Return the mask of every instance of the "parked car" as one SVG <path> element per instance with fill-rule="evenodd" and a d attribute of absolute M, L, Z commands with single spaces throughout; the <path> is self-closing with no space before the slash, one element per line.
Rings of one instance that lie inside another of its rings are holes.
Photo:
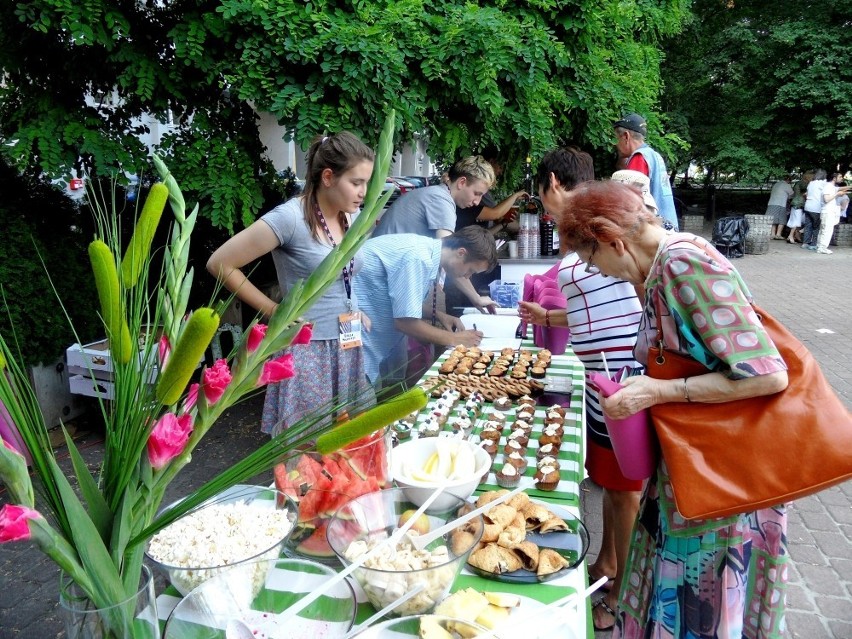
<path fill-rule="evenodd" d="M 391 206 L 400 196 L 416 188 L 412 183 L 402 178 L 396 177 L 387 177 L 383 192 L 392 189 L 393 193 L 388 201 L 387 207 Z"/>
<path fill-rule="evenodd" d="M 442 183 L 440 175 L 432 175 L 427 178 L 427 181 L 429 186 L 438 185 Z"/>
<path fill-rule="evenodd" d="M 404 176 L 404 179 L 414 184 L 415 188 L 420 188 L 425 187 L 429 185 L 427 176 Z"/>

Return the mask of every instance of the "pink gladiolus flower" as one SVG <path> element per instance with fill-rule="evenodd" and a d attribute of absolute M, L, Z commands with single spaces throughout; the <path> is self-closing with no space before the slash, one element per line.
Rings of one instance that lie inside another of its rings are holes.
<path fill-rule="evenodd" d="M 281 381 L 285 379 L 292 378 L 295 374 L 293 363 L 293 356 L 288 353 L 276 359 L 269 361 L 264 364 L 262 372 L 258 380 L 258 386 L 260 386 Z"/>
<path fill-rule="evenodd" d="M 147 443 L 149 461 L 154 469 L 159 470 L 183 451 L 193 429 L 193 421 L 191 415 L 176 416 L 172 413 L 167 413 L 158 420 L 153 429 Z"/>
<path fill-rule="evenodd" d="M 199 383 L 194 383 L 190 385 L 190 386 L 186 397 L 184 401 L 183 408 L 183 412 L 188 413 L 196 405 L 199 387 Z"/>
<path fill-rule="evenodd" d="M 171 351 L 171 347 L 167 337 L 162 335 L 158 343 L 158 354 L 160 366 L 161 370 L 165 368 Z"/>
<path fill-rule="evenodd" d="M 27 521 L 31 519 L 35 519 L 41 516 L 38 512 L 24 506 L 9 504 L 5 504 L 0 510 L 0 543 L 13 541 L 28 540 L 31 535 Z"/>
<path fill-rule="evenodd" d="M 264 324 L 256 324 L 250 329 L 247 342 L 247 351 L 250 353 L 255 351 L 259 346 L 265 337 L 268 327 Z"/>
<path fill-rule="evenodd" d="M 202 376 L 202 388 L 207 402 L 211 405 L 216 403 L 222 396 L 232 378 L 226 359 L 218 359 L 211 368 L 206 368 Z"/>
<path fill-rule="evenodd" d="M 312 332 L 312 324 L 304 324 L 293 340 L 292 345 L 308 344 L 311 340 Z"/>

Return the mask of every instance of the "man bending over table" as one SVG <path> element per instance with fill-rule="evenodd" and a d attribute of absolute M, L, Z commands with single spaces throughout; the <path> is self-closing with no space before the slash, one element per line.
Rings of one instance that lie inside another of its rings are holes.
<path fill-rule="evenodd" d="M 473 225 L 440 240 L 412 234 L 397 234 L 374 237 L 365 242 L 360 252 L 363 262 L 355 280 L 358 290 L 360 307 L 372 322 L 372 329 L 364 335 L 365 371 L 371 383 L 390 383 L 403 377 L 407 360 L 406 336 L 428 343 L 446 346 L 459 344 L 474 346 L 480 344 L 483 334 L 475 330 L 465 330 L 459 319 L 437 310 L 437 287 L 442 286 L 444 276 L 469 279 L 471 275 L 492 269 L 497 263 L 495 240 L 488 230 Z"/>

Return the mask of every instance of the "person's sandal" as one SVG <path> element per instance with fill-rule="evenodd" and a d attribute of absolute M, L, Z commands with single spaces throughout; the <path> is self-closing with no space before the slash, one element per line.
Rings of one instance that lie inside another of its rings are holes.
<path fill-rule="evenodd" d="M 616 612 L 606 603 L 605 598 L 601 598 L 592 605 L 592 609 L 599 607 L 601 607 L 609 614 L 613 616 L 613 622 L 606 626 L 600 626 L 594 622 L 594 612 L 593 615 L 593 626 L 596 631 L 606 631 L 611 630 L 615 627 Z"/>

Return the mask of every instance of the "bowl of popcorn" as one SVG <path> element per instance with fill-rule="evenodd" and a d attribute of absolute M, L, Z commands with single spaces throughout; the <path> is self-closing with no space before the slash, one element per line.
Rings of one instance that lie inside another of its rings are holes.
<path fill-rule="evenodd" d="M 153 536 L 146 547 L 146 558 L 163 573 L 183 597 L 209 579 L 225 572 L 235 572 L 245 575 L 255 586 L 255 591 L 260 589 L 266 577 L 264 560 L 275 559 L 279 557 L 298 517 L 298 507 L 291 498 L 277 490 L 261 486 L 236 485 L 204 503 L 197 509 L 186 514 Z"/>
<path fill-rule="evenodd" d="M 421 591 L 389 613 L 396 616 L 429 613 L 449 592 L 461 568 L 481 538 L 485 523 L 481 515 L 465 524 L 465 534 L 446 535 L 433 541 L 422 550 L 418 550 L 409 541 L 410 536 L 427 533 L 464 514 L 467 501 L 451 495 L 449 507 L 432 506 L 417 520 L 409 531 L 393 547 L 383 542 L 415 513 L 419 506 L 408 498 L 404 489 L 394 488 L 361 495 L 338 509 L 328 526 L 327 535 L 329 544 L 343 565 L 347 566 L 366 553 L 377 550 L 363 565 L 355 569 L 353 575 L 372 604 L 377 609 L 386 606 L 411 590 L 423 586 Z"/>
<path fill-rule="evenodd" d="M 445 485 L 445 491 L 434 503 L 446 510 L 456 503 L 455 498 L 468 499 L 473 493 L 483 476 L 489 472 L 492 462 L 490 455 L 478 445 L 467 440 L 453 437 L 430 437 L 415 439 L 397 446 L 391 451 L 391 473 L 397 486 L 404 488 L 406 497 L 417 505 L 424 503 L 438 486 Z"/>
<path fill-rule="evenodd" d="M 280 558 L 255 562 L 261 567 L 255 572 L 264 574 L 265 578 L 258 592 L 250 572 L 228 572 L 209 579 L 180 600 L 169 617 L 164 633 L 164 639 L 182 639 L 204 637 L 223 637 L 240 637 L 245 636 L 232 629 L 236 626 L 255 639 L 286 637 L 290 639 L 330 639 L 344 637 L 352 628 L 357 612 L 357 602 L 355 592 L 347 580 L 338 582 L 293 617 L 288 614 L 288 609 L 302 600 L 305 596 L 323 585 L 336 574 L 333 568 L 312 561 L 292 558 Z"/>

